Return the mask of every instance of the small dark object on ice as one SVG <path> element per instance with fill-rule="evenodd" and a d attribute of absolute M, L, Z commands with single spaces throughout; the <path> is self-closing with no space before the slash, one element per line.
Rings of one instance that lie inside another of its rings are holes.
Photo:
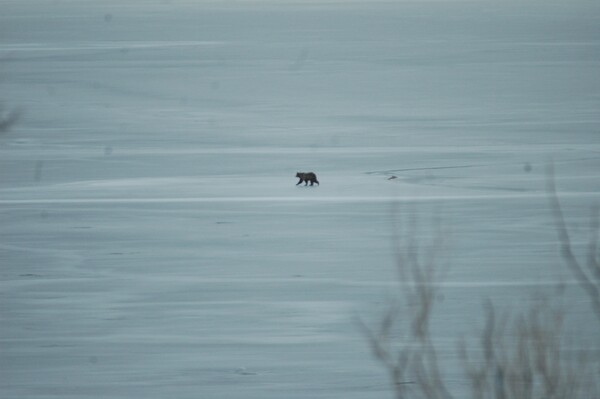
<path fill-rule="evenodd" d="M 386 180 L 390 180 L 397 179 L 397 176 L 393 175 Z"/>
<path fill-rule="evenodd" d="M 318 182 L 316 174 L 312 172 L 305 172 L 307 173 L 301 172 L 299 172 L 295 175 L 300 179 L 299 182 L 295 185 L 298 185 L 304 182 L 306 187 L 310 181 L 310 185 L 313 186 L 315 182 L 319 185 L 321 184 Z"/>

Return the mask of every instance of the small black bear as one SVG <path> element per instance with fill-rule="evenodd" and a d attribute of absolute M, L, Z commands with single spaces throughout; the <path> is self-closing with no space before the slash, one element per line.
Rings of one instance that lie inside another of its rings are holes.
<path fill-rule="evenodd" d="M 299 172 L 295 175 L 300 179 L 299 182 L 295 185 L 298 185 L 304 182 L 306 187 L 310 181 L 310 185 L 313 186 L 315 182 L 319 185 L 321 184 L 318 182 L 316 174 L 312 172 L 308 172 L 304 173 L 303 172 Z"/>

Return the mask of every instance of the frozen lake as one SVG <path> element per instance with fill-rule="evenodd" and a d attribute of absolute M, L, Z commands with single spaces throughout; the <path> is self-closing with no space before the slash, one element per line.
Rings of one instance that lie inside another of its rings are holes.
<path fill-rule="evenodd" d="M 600 327 L 591 316 L 589 301 L 562 263 L 544 186 L 545 166 L 554 161 L 557 186 L 577 255 L 585 257 L 590 208 L 600 202 L 600 6 L 593 2 L 402 2 L 132 1 L 0 1 L 0 100 L 5 109 L 22 108 L 19 123 L 0 136 L 0 397 L 4 398 L 392 398 L 386 373 L 373 358 L 356 319 L 375 323 L 397 289 L 393 226 L 427 246 L 435 232 L 431 221 L 439 217 L 447 234 L 443 286 L 432 322 L 433 338 L 443 358 L 449 385 L 460 396 L 467 384 L 456 366 L 456 344 L 462 336 L 474 338 L 482 323 L 482 302 L 487 298 L 516 310 L 525 309 L 533 294 L 553 291 L 559 282 L 567 286 L 562 300 L 569 316 L 566 330 L 578 333 L 576 345 L 597 353 Z M 296 171 L 316 171 L 321 186 L 296 186 Z M 408 228 L 414 217 L 419 231 Z"/>

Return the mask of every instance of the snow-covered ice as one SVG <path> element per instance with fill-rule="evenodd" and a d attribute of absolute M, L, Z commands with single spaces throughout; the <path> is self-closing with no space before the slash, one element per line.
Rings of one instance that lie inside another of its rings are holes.
<path fill-rule="evenodd" d="M 482 302 L 486 297 L 517 310 L 525 307 L 532 294 L 565 283 L 564 302 L 582 345 L 597 345 L 598 323 L 591 323 L 588 300 L 561 262 L 544 183 L 546 164 L 554 162 L 557 185 L 576 251 L 581 254 L 587 242 L 590 207 L 598 204 L 600 189 L 600 34 L 597 24 L 600 8 L 595 2 L 483 2 L 196 1 L 4 1 L 0 18 L 0 100 L 5 109 L 22 108 L 21 118 L 11 131 L 0 135 L 0 396 L 4 398 L 374 398 L 392 397 L 386 374 L 373 359 L 356 320 L 375 321 L 397 288 L 393 246 L 394 226 L 405 231 L 415 216 L 422 245 L 431 242 L 433 219 L 440 218 L 448 239 L 443 287 L 433 322 L 434 339 L 449 365 L 456 364 L 456 342 L 481 327 Z M 297 171 L 316 171 L 321 186 L 295 186 Z M 459 393 L 466 387 L 458 367 L 447 367 L 448 384 Z"/>

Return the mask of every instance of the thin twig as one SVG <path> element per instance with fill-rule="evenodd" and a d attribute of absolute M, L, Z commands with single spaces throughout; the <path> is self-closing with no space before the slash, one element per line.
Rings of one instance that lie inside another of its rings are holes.
<path fill-rule="evenodd" d="M 552 163 L 547 166 L 546 175 L 546 188 L 551 209 L 556 227 L 561 250 L 561 254 L 565 262 L 574 275 L 580 285 L 587 293 L 591 301 L 596 316 L 600 321 L 600 292 L 599 288 L 586 273 L 580 265 L 573 253 L 570 238 L 556 190 L 554 168 Z"/>

